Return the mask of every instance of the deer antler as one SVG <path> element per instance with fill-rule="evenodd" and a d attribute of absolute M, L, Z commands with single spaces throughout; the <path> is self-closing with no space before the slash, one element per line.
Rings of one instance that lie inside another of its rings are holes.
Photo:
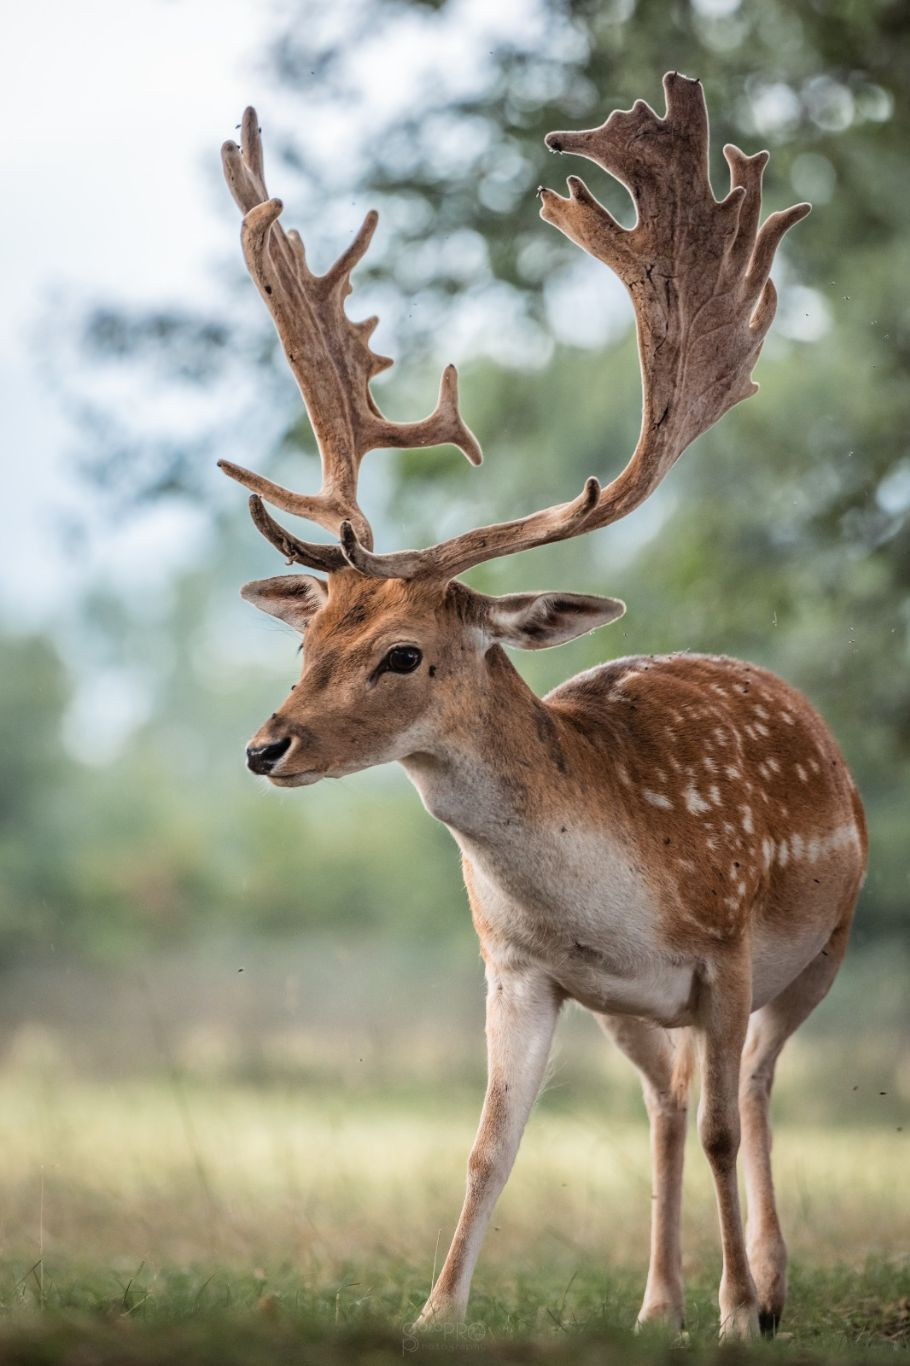
<path fill-rule="evenodd" d="M 628 111 L 615 111 L 601 127 L 587 131 L 550 133 L 545 142 L 553 151 L 580 154 L 598 163 L 629 189 L 639 215 L 633 229 L 623 229 L 577 176 L 569 177 L 569 198 L 541 188 L 541 216 L 616 272 L 631 294 L 636 315 L 643 394 L 643 420 L 638 444 L 626 468 L 604 490 L 591 478 L 579 498 L 516 520 L 477 529 L 424 550 L 377 555 L 364 545 L 352 518 L 339 528 L 346 561 L 368 575 L 409 578 L 422 574 L 454 576 L 483 561 L 591 531 L 624 517 L 648 497 L 689 444 L 734 405 L 758 390 L 750 377 L 776 309 L 776 294 L 769 274 L 775 252 L 785 232 L 810 211 L 807 203 L 771 215 L 760 228 L 761 183 L 767 151 L 748 157 L 733 145 L 724 148 L 733 187 L 722 202 L 715 201 L 708 174 L 708 120 L 701 84 L 675 73 L 665 75 L 666 114 L 662 119 L 642 100 Z"/>
<path fill-rule="evenodd" d="M 342 525 L 353 527 L 359 546 L 372 547 L 372 530 L 357 502 L 357 479 L 363 455 L 376 447 L 411 448 L 456 444 L 473 464 L 481 463 L 481 448 L 459 414 L 456 367 L 448 366 L 443 373 L 437 406 L 425 420 L 408 423 L 393 423 L 382 414 L 370 392 L 370 381 L 394 362 L 370 350 L 369 339 L 379 319 L 351 322 L 343 305 L 351 290 L 350 275 L 367 250 L 379 217 L 370 211 L 352 243 L 325 275 L 314 275 L 307 265 L 303 243 L 295 231 L 284 232 L 278 221 L 283 203 L 268 197 L 264 180 L 261 136 L 255 111 L 248 107 L 242 120 L 242 150 L 229 140 L 222 148 L 224 173 L 232 195 L 244 213 L 241 236 L 246 265 L 269 310 L 305 402 L 321 454 L 323 481 L 318 495 L 295 493 L 229 461 L 218 462 L 225 473 L 255 492 L 250 505 L 256 526 L 290 559 L 326 571 L 347 565 L 341 547 L 304 543 L 283 529 L 264 511 L 262 499 L 338 533 Z"/>

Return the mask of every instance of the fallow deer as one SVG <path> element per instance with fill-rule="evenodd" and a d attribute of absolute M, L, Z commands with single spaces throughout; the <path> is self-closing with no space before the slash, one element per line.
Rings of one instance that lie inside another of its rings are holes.
<path fill-rule="evenodd" d="M 684 1309 L 679 1230 L 687 1097 L 694 1060 L 701 1064 L 698 1132 L 713 1174 L 722 1240 L 721 1333 L 733 1337 L 774 1332 L 784 1306 L 787 1261 L 771 1184 L 769 1102 L 776 1060 L 787 1038 L 825 996 L 841 962 L 867 855 L 861 800 L 834 739 L 804 696 L 765 670 L 727 658 L 688 654 L 617 659 L 575 677 L 541 699 L 521 680 L 502 647 L 544 649 L 616 620 L 625 608 L 615 599 L 550 591 L 486 597 L 457 578 L 483 561 L 593 531 L 631 513 L 656 488 L 688 445 L 756 387 L 750 377 L 777 305 L 769 268 L 784 233 L 810 210 L 804 203 L 760 221 L 762 174 L 769 155 L 724 147 L 733 187 L 718 203 L 709 184 L 707 115 L 700 83 L 670 72 L 663 118 L 641 100 L 591 131 L 550 133 L 548 147 L 594 160 L 628 189 L 638 211 L 635 227 L 624 229 L 574 175 L 566 198 L 541 188 L 541 216 L 617 273 L 631 295 L 636 316 L 643 392 L 641 437 L 627 466 L 605 489 L 592 477 L 574 500 L 423 549 L 378 554 L 356 493 L 360 461 L 369 449 L 453 444 L 477 465 L 481 449 L 458 412 L 456 369 L 445 369 L 435 412 L 413 424 L 388 421 L 370 393 L 370 380 L 392 362 L 369 349 L 375 318 L 353 323 L 344 312 L 352 271 L 366 250 L 378 218 L 370 212 L 352 244 L 325 275 L 312 274 L 299 236 L 280 227 L 281 203 L 266 194 L 257 115 L 245 111 L 241 147 L 222 149 L 227 182 L 242 212 L 245 261 L 273 319 L 319 442 L 324 482 L 315 496 L 293 492 L 226 461 L 223 470 L 250 489 L 253 522 L 288 560 L 322 572 L 254 581 L 242 596 L 305 635 L 301 679 L 247 747 L 248 768 L 280 787 L 300 787 L 391 761 L 400 761 L 428 809 L 456 838 L 487 977 L 488 1087 L 468 1166 L 466 1195 L 450 1251 L 418 1323 L 464 1314 L 479 1246 L 541 1083 L 560 1007 L 569 998 L 587 1008 L 639 1069 L 652 1131 L 653 1179 L 650 1268 L 639 1320 L 681 1327 Z M 272 520 L 261 500 L 317 523 L 338 541 L 306 544 Z M 749 1229 L 744 1233 L 737 1186 L 737 1157 L 742 1137 Z"/>

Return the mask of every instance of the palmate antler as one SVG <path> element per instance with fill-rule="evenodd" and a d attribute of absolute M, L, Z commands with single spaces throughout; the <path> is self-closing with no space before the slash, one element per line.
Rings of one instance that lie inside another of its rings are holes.
<path fill-rule="evenodd" d="M 348 564 L 339 546 L 304 543 L 276 524 L 264 509 L 261 499 L 308 519 L 337 534 L 343 524 L 350 527 L 360 546 L 372 546 L 372 530 L 356 499 L 360 461 L 373 448 L 418 448 L 450 443 L 459 447 L 473 464 L 481 463 L 480 446 L 458 412 L 456 367 L 448 366 L 443 373 L 437 406 L 429 417 L 413 423 L 393 423 L 382 414 L 369 391 L 370 380 L 394 362 L 370 350 L 369 339 L 379 319 L 351 322 L 343 305 L 351 289 L 350 274 L 367 250 L 379 216 L 370 211 L 351 245 L 323 276 L 310 272 L 301 239 L 294 230 L 285 233 L 278 222 L 283 203 L 268 197 L 264 181 L 261 137 L 255 110 L 247 108 L 242 121 L 242 149 L 230 141 L 221 148 L 225 179 L 244 215 L 241 238 L 246 265 L 269 310 L 305 402 L 320 451 L 324 479 L 318 495 L 297 494 L 226 460 L 218 463 L 227 474 L 255 492 L 250 507 L 257 526 L 288 558 L 328 572 Z"/>
<path fill-rule="evenodd" d="M 643 420 L 638 444 L 626 468 L 603 491 L 592 477 L 576 499 L 510 522 L 479 528 L 426 549 L 375 554 L 354 515 L 338 520 L 341 549 L 304 546 L 269 519 L 261 507 L 253 511 L 261 528 L 289 557 L 314 566 L 314 560 L 293 551 L 337 551 L 345 564 L 376 577 L 454 576 L 484 561 L 591 531 L 622 518 L 647 499 L 688 445 L 733 406 L 757 390 L 750 377 L 776 309 L 776 294 L 768 273 L 783 234 L 810 211 L 805 203 L 772 215 L 759 228 L 762 176 L 768 153 L 747 157 L 733 145 L 724 148 L 733 186 L 723 202 L 715 201 L 708 174 L 708 119 L 701 84 L 671 72 L 664 79 L 667 112 L 662 119 L 643 101 L 613 114 L 600 129 L 550 134 L 546 142 L 553 151 L 579 154 L 595 161 L 628 188 L 639 215 L 633 229 L 623 229 L 577 177 L 570 177 L 568 199 L 542 188 L 541 216 L 615 271 L 630 292 L 635 309 L 643 390 Z M 243 471 L 243 481 L 280 506 L 314 517 L 305 500 Z M 343 275 L 345 281 L 355 261 L 348 254 Z M 338 568 L 334 559 L 315 567 Z"/>

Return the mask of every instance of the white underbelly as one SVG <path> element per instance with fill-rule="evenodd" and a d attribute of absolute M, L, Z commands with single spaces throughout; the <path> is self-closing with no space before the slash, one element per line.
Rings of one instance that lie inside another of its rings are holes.
<path fill-rule="evenodd" d="M 569 996 L 590 1010 L 603 1014 L 632 1015 L 646 1018 L 668 1028 L 686 1025 L 692 1022 L 695 996 L 696 974 L 694 966 L 657 962 L 620 975 L 590 962 L 576 964 L 570 962 L 560 965 L 556 972 L 550 967 L 551 975 Z"/>

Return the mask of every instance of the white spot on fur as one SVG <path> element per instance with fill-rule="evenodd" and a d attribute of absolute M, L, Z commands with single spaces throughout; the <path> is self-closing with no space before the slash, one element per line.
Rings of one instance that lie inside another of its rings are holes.
<path fill-rule="evenodd" d="M 737 890 L 738 894 L 741 898 L 745 896 L 746 888 L 746 883 L 742 878 L 737 885 Z"/>
<path fill-rule="evenodd" d="M 623 763 L 617 763 L 616 770 L 621 782 L 628 787 L 632 785 L 628 771 Z"/>
<path fill-rule="evenodd" d="M 767 760 L 768 768 L 774 773 L 780 773 L 780 765 L 778 760 L 773 756 L 769 756 Z"/>
<path fill-rule="evenodd" d="M 761 705 L 755 705 L 754 710 L 755 714 L 762 720 L 769 720 L 769 713 Z"/>
<path fill-rule="evenodd" d="M 789 860 L 789 847 L 787 841 L 783 839 L 778 846 L 778 861 L 781 867 L 786 867 Z"/>
<path fill-rule="evenodd" d="M 662 794 L 654 792 L 648 789 L 643 789 L 642 795 L 647 802 L 656 807 L 667 810 L 673 809 L 673 805 L 670 799 Z"/>
<path fill-rule="evenodd" d="M 709 789 L 709 795 L 710 801 L 717 806 L 722 806 L 722 799 L 719 787 L 715 784 L 712 784 Z"/>
<path fill-rule="evenodd" d="M 852 823 L 838 827 L 822 840 L 825 851 L 831 851 L 851 844 L 859 848 L 861 844 L 858 828 Z"/>
<path fill-rule="evenodd" d="M 790 843 L 792 855 L 794 859 L 799 859 L 803 857 L 805 847 L 803 839 L 799 834 L 792 834 Z"/>
<path fill-rule="evenodd" d="M 765 737 L 769 736 L 770 732 L 767 726 L 760 722 L 755 722 L 754 729 L 760 736 Z"/>
<path fill-rule="evenodd" d="M 808 774 L 806 769 L 801 763 L 797 763 L 795 766 L 796 771 L 799 778 L 804 783 L 808 781 Z"/>
<path fill-rule="evenodd" d="M 743 805 L 741 808 L 743 814 L 742 821 L 742 827 L 747 834 L 753 833 L 754 827 L 751 808 L 747 805 Z"/>
<path fill-rule="evenodd" d="M 770 838 L 766 837 L 762 839 L 762 851 L 765 869 L 769 869 L 773 860 L 774 852 L 774 843 Z"/>
<path fill-rule="evenodd" d="M 786 724 L 792 727 L 795 723 L 793 715 L 785 710 L 779 713 L 780 719 Z"/>
<path fill-rule="evenodd" d="M 691 785 L 685 789 L 683 796 L 686 806 L 691 814 L 700 814 L 710 810 L 709 805 L 700 795 L 697 791 L 694 786 Z"/>
<path fill-rule="evenodd" d="M 717 771 L 717 765 L 713 758 L 709 756 L 705 756 L 702 761 L 705 768 L 708 772 L 713 773 Z"/>
<path fill-rule="evenodd" d="M 733 765 L 726 765 L 725 772 L 728 777 L 733 780 L 738 780 L 742 778 L 742 773 L 740 769 Z"/>

